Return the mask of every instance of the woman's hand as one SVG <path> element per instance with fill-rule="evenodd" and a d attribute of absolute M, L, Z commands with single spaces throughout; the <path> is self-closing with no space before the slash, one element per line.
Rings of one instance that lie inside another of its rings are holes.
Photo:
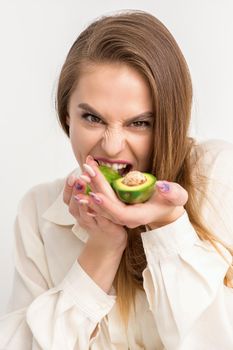
<path fill-rule="evenodd" d="M 89 233 L 88 245 L 96 249 L 99 249 L 103 252 L 119 252 L 123 251 L 127 243 L 127 236 L 126 231 L 122 225 L 113 222 L 107 218 L 94 212 L 93 210 L 90 210 L 90 205 L 92 201 L 90 196 L 85 195 L 86 185 L 85 181 L 81 178 L 77 178 L 76 174 L 72 173 L 67 179 L 64 189 L 63 196 L 64 202 L 68 205 L 70 214 L 76 219 L 80 226 Z M 108 192 L 108 198 L 112 198 L 110 196 L 111 191 Z M 84 173 L 84 178 L 88 175 Z"/>
<path fill-rule="evenodd" d="M 151 229 L 160 227 L 168 224 L 179 218 L 185 211 L 184 206 L 188 199 L 188 194 L 186 190 L 178 184 L 176 183 L 165 181 L 157 181 L 155 191 L 151 198 L 147 202 L 131 205 L 125 204 L 118 199 L 108 183 L 99 170 L 96 162 L 91 159 L 91 157 L 87 157 L 86 163 L 91 167 L 92 171 L 86 167 L 90 181 L 89 185 L 92 190 L 89 201 L 88 207 L 95 213 L 96 217 L 101 216 L 116 224 L 133 228 L 142 225 L 148 225 Z M 82 199 L 85 197 L 81 195 L 78 197 Z"/>
<path fill-rule="evenodd" d="M 89 237 L 81 253 L 78 257 L 78 262 L 82 268 L 101 289 L 107 293 L 110 293 L 115 276 L 121 260 L 122 255 L 127 243 L 127 232 L 123 226 L 115 223 L 101 215 L 95 214 L 88 206 L 91 200 L 90 196 L 85 195 L 86 184 L 80 177 L 79 179 L 72 173 L 68 178 L 66 182 L 63 194 L 64 202 L 69 206 L 69 211 L 75 218 L 81 227 L 85 229 L 89 235 Z M 84 180 L 86 175 L 88 174 L 84 174 Z"/>

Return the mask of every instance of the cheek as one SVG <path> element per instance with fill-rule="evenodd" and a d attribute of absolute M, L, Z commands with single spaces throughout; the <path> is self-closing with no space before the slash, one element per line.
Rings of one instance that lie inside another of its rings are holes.
<path fill-rule="evenodd" d="M 146 137 L 142 140 L 141 141 L 137 146 L 138 150 L 138 155 L 141 160 L 143 164 L 143 165 L 147 167 L 150 164 L 152 152 L 153 150 L 153 138 L 151 134 L 150 136 Z M 140 146 L 140 147 L 138 146 L 139 144 Z"/>
<path fill-rule="evenodd" d="M 153 143 L 153 138 L 151 134 L 147 135 L 141 136 L 140 137 L 136 136 L 132 142 L 134 143 L 134 148 L 136 151 L 136 152 L 140 158 L 146 158 L 147 160 L 148 153 L 149 155 L 152 151 Z"/>
<path fill-rule="evenodd" d="M 94 132 L 94 133 L 87 130 L 81 126 L 77 125 L 77 126 L 70 125 L 70 140 L 73 151 L 76 158 L 79 163 L 85 161 L 86 157 L 94 146 L 95 146 L 98 141 L 98 133 Z"/>

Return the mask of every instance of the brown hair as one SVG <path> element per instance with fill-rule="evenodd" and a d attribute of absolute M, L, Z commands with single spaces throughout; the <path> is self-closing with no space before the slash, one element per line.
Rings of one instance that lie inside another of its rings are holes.
<path fill-rule="evenodd" d="M 121 63 L 131 66 L 143 75 L 149 85 L 152 95 L 155 120 L 154 125 L 154 141 L 151 173 L 155 174 L 158 178 L 176 182 L 183 186 L 189 193 L 189 199 L 185 207 L 191 222 L 200 238 L 204 240 L 208 240 L 217 248 L 216 244 L 218 240 L 203 223 L 200 214 L 200 203 L 194 189 L 200 187 L 201 182 L 204 193 L 205 183 L 200 175 L 197 187 L 191 175 L 191 168 L 190 155 L 195 142 L 187 136 L 190 121 L 192 100 L 192 86 L 188 66 L 175 40 L 169 31 L 160 21 L 150 14 L 140 11 L 129 11 L 110 16 L 102 17 L 87 27 L 79 36 L 71 48 L 61 71 L 57 93 L 57 107 L 60 123 L 66 134 L 69 135 L 69 128 L 66 122 L 68 104 L 71 95 L 83 70 L 91 64 L 106 63 Z M 146 228 L 141 226 L 135 229 L 128 229 L 128 243 L 121 260 L 114 282 L 117 293 L 118 303 L 123 318 L 126 322 L 137 289 L 143 289 L 143 280 L 142 273 L 147 264 L 140 233 Z M 226 277 L 225 283 L 229 282 Z"/>

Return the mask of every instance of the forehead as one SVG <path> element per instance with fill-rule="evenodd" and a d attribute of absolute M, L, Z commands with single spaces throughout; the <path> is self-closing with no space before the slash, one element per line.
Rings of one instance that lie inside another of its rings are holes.
<path fill-rule="evenodd" d="M 127 114 L 132 115 L 147 111 L 152 109 L 152 102 L 150 90 L 144 77 L 136 70 L 124 64 L 95 64 L 97 65 L 92 65 L 83 71 L 79 78 L 77 85 L 71 97 L 70 102 L 81 103 L 86 103 L 92 106 L 101 113 L 111 113 L 112 110 L 119 115 Z"/>

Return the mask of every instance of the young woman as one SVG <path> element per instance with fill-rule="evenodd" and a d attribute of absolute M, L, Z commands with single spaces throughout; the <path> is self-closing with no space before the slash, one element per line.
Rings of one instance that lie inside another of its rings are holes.
<path fill-rule="evenodd" d="M 188 135 L 192 98 L 191 80 L 185 60 L 173 37 L 159 20 L 146 12 L 132 11 L 99 19 L 82 32 L 71 48 L 62 69 L 58 85 L 57 106 L 60 123 L 69 138 L 80 169 L 71 173 L 67 179 L 41 185 L 30 190 L 21 201 L 15 227 L 15 280 L 10 312 L 0 321 L 0 349 L 84 350 L 88 349 L 205 350 L 233 350 L 233 291 L 232 287 L 233 223 L 233 146 L 225 142 L 210 141 L 199 144 Z M 144 203 L 128 205 L 119 200 L 98 167 L 104 164 L 124 175 L 130 170 L 153 173 L 158 179 L 152 197 Z M 87 184 L 92 191 L 86 194 Z"/>

